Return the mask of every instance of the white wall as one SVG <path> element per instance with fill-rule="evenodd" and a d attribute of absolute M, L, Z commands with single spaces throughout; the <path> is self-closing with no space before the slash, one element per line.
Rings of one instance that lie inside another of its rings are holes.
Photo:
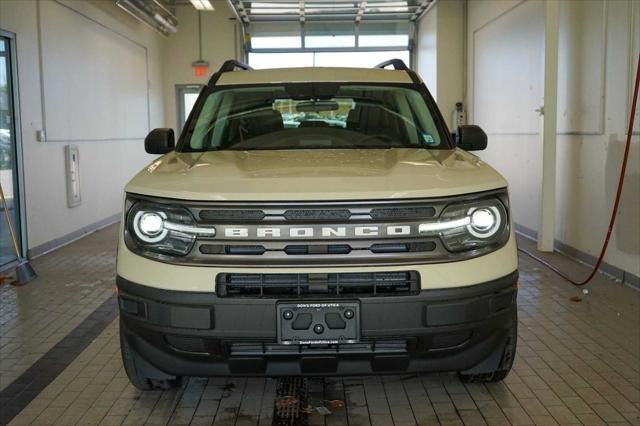
<path fill-rule="evenodd" d="M 538 225 L 541 170 L 540 142 L 538 134 L 539 117 L 535 110 L 542 102 L 543 46 L 544 15 L 542 2 L 521 3 L 510 1 L 484 1 L 481 8 L 474 2 L 468 2 L 468 72 L 467 107 L 469 124 L 480 124 L 489 135 L 488 149 L 480 154 L 509 180 L 513 212 L 517 223 L 537 231 Z"/>
<path fill-rule="evenodd" d="M 437 33 L 437 14 L 438 4 L 434 4 L 418 23 L 417 34 L 417 40 L 414 52 L 415 58 L 415 68 L 422 78 L 432 95 L 437 101 L 438 97 L 437 83 L 438 79 L 437 59 L 437 44 L 438 40 Z"/>
<path fill-rule="evenodd" d="M 177 33 L 167 38 L 165 45 L 165 56 L 166 60 L 163 65 L 164 77 L 164 108 L 167 126 L 177 129 L 177 108 L 175 96 L 175 84 L 206 84 L 211 74 L 219 68 L 226 59 L 239 59 L 238 49 L 241 44 L 240 36 L 237 30 L 233 12 L 225 1 L 215 2 L 216 11 L 212 12 L 201 12 L 202 32 L 202 59 L 210 63 L 209 74 L 204 77 L 195 77 L 191 63 L 199 58 L 198 14 L 191 4 L 180 5 L 176 6 L 176 13 L 179 23 L 179 29 Z"/>
<path fill-rule="evenodd" d="M 640 6 L 631 0 L 611 1 L 594 0 L 586 2 L 561 2 L 559 70 L 557 186 L 557 240 L 583 252 L 597 256 L 605 234 L 615 193 L 626 133 L 632 77 L 640 43 Z M 468 1 L 468 45 L 467 101 L 470 122 L 483 126 L 489 135 L 489 148 L 480 155 L 505 175 L 509 182 L 515 222 L 537 231 L 540 204 L 541 164 L 541 143 L 539 133 L 539 117 L 534 109 L 543 104 L 544 24 L 544 4 L 540 1 Z M 635 135 L 630 156 L 620 213 L 605 262 L 640 276 L 640 153 Z"/>
<path fill-rule="evenodd" d="M 122 190 L 126 182 L 151 159 L 144 151 L 142 139 L 117 140 L 118 129 L 113 129 L 113 140 L 108 136 L 103 141 L 79 139 L 73 143 L 79 146 L 82 205 L 74 208 L 67 208 L 63 149 L 67 142 L 36 142 L 36 131 L 44 129 L 41 90 L 41 81 L 47 78 L 40 73 L 38 29 L 48 18 L 44 15 L 38 16 L 38 8 L 54 9 L 63 24 L 56 27 L 62 37 L 82 37 L 77 25 L 79 19 L 89 32 L 106 30 L 112 32 L 114 38 L 125 36 L 141 46 L 147 53 L 149 80 L 148 100 L 146 90 L 137 93 L 148 108 L 151 127 L 164 125 L 162 73 L 163 55 L 163 38 L 115 6 L 113 2 L 97 1 L 76 1 L 54 2 L 38 5 L 36 1 L 26 0 L 17 1 L 0 0 L 0 28 L 16 34 L 22 141 L 24 157 L 28 246 L 33 248 L 62 237 L 115 215 L 121 210 Z M 49 55 L 43 51 L 43 70 L 68 67 L 70 74 L 81 72 L 78 78 L 86 79 L 93 77 L 84 73 L 88 68 L 86 63 L 68 63 L 63 56 Z M 88 100 L 97 93 L 106 94 L 118 92 L 118 87 L 109 87 L 110 80 L 95 78 L 95 92 L 86 92 Z M 70 106 L 60 103 L 57 108 L 71 110 Z M 107 113 L 102 119 L 109 120 L 113 118 Z M 142 101 L 136 98 L 130 101 L 138 104 Z M 139 73 L 147 73 L 144 68 Z M 145 131 L 149 123 L 144 123 Z"/>
<path fill-rule="evenodd" d="M 143 139 L 148 129 L 158 127 L 176 127 L 175 84 L 207 83 L 208 77 L 195 77 L 191 65 L 198 58 L 198 13 L 190 4 L 178 5 L 175 10 L 180 24 L 178 33 L 169 37 L 163 37 L 116 6 L 113 1 L 31 0 L 0 0 L 0 29 L 16 33 L 22 140 L 24 158 L 28 248 L 38 248 L 112 217 L 121 211 L 123 185 L 153 158 L 143 150 Z M 209 61 L 213 73 L 226 59 L 238 57 L 240 42 L 233 14 L 226 2 L 216 2 L 216 12 L 202 13 L 202 59 Z M 82 206 L 67 208 L 63 150 L 68 142 L 79 146 Z M 56 141 L 36 142 L 36 131 L 49 129 L 48 136 Z M 78 104 L 84 99 L 70 93 L 79 87 L 87 89 L 85 104 Z M 103 70 L 114 65 L 119 72 L 128 74 L 117 76 L 115 70 Z M 77 115 L 92 112 L 83 121 Z M 132 113 L 122 112 L 127 107 Z M 44 40 L 39 41 L 39 31 Z"/>
<path fill-rule="evenodd" d="M 434 97 L 448 125 L 452 127 L 452 116 L 456 103 L 463 101 L 464 54 L 462 54 L 464 39 L 463 10 L 464 6 L 464 0 L 448 0 L 439 2 L 432 6 L 419 22 L 415 55 L 416 61 L 416 69 Z"/>
<path fill-rule="evenodd" d="M 464 58 L 461 54 L 464 41 L 463 10 L 464 2 L 460 0 L 447 0 L 440 2 L 437 6 L 438 49 L 437 60 L 438 78 L 437 103 L 448 125 L 452 127 L 452 116 L 455 109 L 455 103 L 463 101 L 463 92 Z"/>
<path fill-rule="evenodd" d="M 147 98 L 149 65 L 147 47 L 122 33 L 96 23 L 76 10 L 52 1 L 39 2 L 41 53 L 42 90 L 47 141 L 59 141 L 80 140 L 85 141 L 139 139 L 149 132 L 149 103 Z M 68 27 L 67 31 L 59 30 Z"/>

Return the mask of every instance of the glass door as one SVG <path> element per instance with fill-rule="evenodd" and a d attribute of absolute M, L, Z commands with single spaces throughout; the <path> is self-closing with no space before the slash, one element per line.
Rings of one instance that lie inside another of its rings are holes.
<path fill-rule="evenodd" d="M 21 217 L 19 208 L 18 167 L 19 162 L 16 123 L 15 98 L 16 100 L 14 64 L 13 39 L 10 35 L 0 31 L 0 182 L 8 206 L 9 216 L 13 225 L 18 245 L 21 251 Z M 16 260 L 16 256 L 4 209 L 0 203 L 0 267 Z"/>
<path fill-rule="evenodd" d="M 189 84 L 187 85 L 176 85 L 177 116 L 177 125 L 178 123 L 177 133 L 180 134 L 185 123 L 196 101 L 202 86 L 202 85 Z"/>

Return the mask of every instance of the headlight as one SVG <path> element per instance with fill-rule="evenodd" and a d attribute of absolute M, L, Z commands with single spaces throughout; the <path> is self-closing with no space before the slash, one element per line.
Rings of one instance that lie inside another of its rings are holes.
<path fill-rule="evenodd" d="M 215 237 L 215 228 L 197 226 L 188 210 L 178 207 L 153 203 L 145 201 L 137 201 L 130 209 L 127 215 L 127 231 L 126 240 L 131 249 L 135 251 L 146 250 L 165 254 L 180 255 L 186 255 L 191 251 L 198 237 Z"/>
<path fill-rule="evenodd" d="M 155 243 L 161 241 L 166 237 L 168 230 L 163 226 L 167 216 L 163 212 L 147 211 L 141 210 L 136 213 L 133 219 L 133 231 L 138 238 L 144 242 L 151 243 Z"/>
<path fill-rule="evenodd" d="M 438 221 L 420 224 L 419 231 L 421 235 L 439 236 L 446 248 L 452 252 L 457 252 L 502 245 L 509 239 L 509 232 L 507 210 L 499 199 L 482 199 L 475 201 L 450 205 L 443 210 Z"/>
<path fill-rule="evenodd" d="M 489 207 L 482 207 L 470 210 L 470 224 L 467 230 L 474 236 L 480 238 L 488 238 L 494 235 L 500 228 L 502 220 L 499 210 L 495 207 L 491 206 Z"/>

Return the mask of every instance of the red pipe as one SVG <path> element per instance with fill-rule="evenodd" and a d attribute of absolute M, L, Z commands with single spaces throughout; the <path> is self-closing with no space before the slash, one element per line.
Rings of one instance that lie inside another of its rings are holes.
<path fill-rule="evenodd" d="M 620 174 L 615 201 L 613 207 L 608 229 L 601 251 L 596 263 L 587 278 L 581 281 L 574 280 L 555 266 L 541 258 L 523 249 L 518 249 L 522 252 L 546 266 L 564 279 L 576 286 L 582 286 L 590 282 L 600 268 L 608 247 L 617 216 L 620 202 L 631 143 L 633 129 L 640 83 L 640 55 L 638 61 L 629 123 L 624 154 Z"/>

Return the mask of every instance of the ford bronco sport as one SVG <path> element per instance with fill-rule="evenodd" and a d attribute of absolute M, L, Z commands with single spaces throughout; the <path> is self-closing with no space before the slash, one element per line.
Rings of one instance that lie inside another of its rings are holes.
<path fill-rule="evenodd" d="M 400 60 L 391 60 L 373 69 L 319 68 L 255 70 L 235 61 L 227 61 L 202 90 L 176 145 L 172 129 L 154 129 L 144 141 L 147 153 L 162 154 L 127 184 L 117 262 L 122 360 L 132 384 L 141 389 L 175 386 L 183 376 L 254 375 L 349 375 L 441 371 L 455 371 L 466 381 L 499 381 L 507 375 L 513 363 L 517 334 L 517 254 L 505 179 L 469 151 L 486 148 L 486 134 L 477 126 L 460 126 L 452 136 L 423 81 Z"/>

